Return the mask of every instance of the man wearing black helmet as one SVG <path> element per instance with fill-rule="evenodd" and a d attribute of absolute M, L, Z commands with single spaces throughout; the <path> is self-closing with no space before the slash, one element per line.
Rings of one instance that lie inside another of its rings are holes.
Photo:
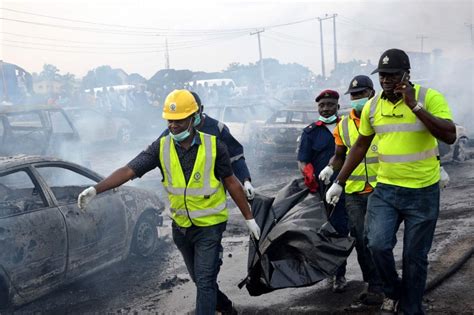
<path fill-rule="evenodd" d="M 427 256 L 430 249 L 439 212 L 440 192 L 440 165 L 438 157 L 437 139 L 452 145 L 456 138 L 456 131 L 448 104 L 443 95 L 437 91 L 410 83 L 410 65 L 408 56 L 403 50 L 391 49 L 384 52 L 380 58 L 377 69 L 372 73 L 378 73 L 383 92 L 371 99 L 364 107 L 361 116 L 360 135 L 351 150 L 336 180 L 326 194 L 326 200 L 330 203 L 337 202 L 350 175 L 363 159 L 375 135 L 379 136 L 378 147 L 379 168 L 377 174 L 377 185 L 368 200 L 366 224 L 368 243 L 375 265 L 383 282 L 385 298 L 381 308 L 383 314 L 395 314 L 398 310 L 406 314 L 424 314 L 422 303 L 426 280 L 428 261 Z M 401 222 L 404 222 L 403 253 L 403 266 L 402 279 L 398 275 L 392 250 L 397 242 L 396 235 Z"/>

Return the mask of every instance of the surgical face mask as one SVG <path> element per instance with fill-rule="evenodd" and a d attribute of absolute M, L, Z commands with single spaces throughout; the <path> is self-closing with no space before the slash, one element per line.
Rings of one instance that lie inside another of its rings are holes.
<path fill-rule="evenodd" d="M 194 121 L 193 126 L 196 127 L 201 123 L 201 117 L 200 113 L 197 113 L 194 117 Z"/>
<path fill-rule="evenodd" d="M 319 116 L 319 120 L 327 124 L 330 124 L 336 121 L 337 117 L 335 113 L 334 115 L 331 116 L 326 118 L 322 116 Z"/>
<path fill-rule="evenodd" d="M 184 141 L 186 139 L 190 136 L 190 128 L 193 123 L 192 119 L 187 129 L 177 134 L 173 134 L 170 130 L 170 135 L 172 139 L 178 142 Z"/>
<path fill-rule="evenodd" d="M 368 100 L 370 98 L 366 97 L 364 98 L 363 98 L 355 100 L 351 100 L 351 104 L 352 108 L 358 112 L 361 112 L 365 104 Z"/>

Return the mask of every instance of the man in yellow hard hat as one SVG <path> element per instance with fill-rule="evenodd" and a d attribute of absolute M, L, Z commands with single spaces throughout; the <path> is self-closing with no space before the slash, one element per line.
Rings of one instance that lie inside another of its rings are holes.
<path fill-rule="evenodd" d="M 193 123 L 198 113 L 198 105 L 192 94 L 186 90 L 174 90 L 166 98 L 163 109 L 163 118 L 168 121 L 169 135 L 157 139 L 125 166 L 117 170 L 98 184 L 83 191 L 78 198 L 78 204 L 81 209 L 85 208 L 88 202 L 97 194 L 119 186 L 135 177 L 139 177 L 159 166 L 163 177 L 163 185 L 169 196 L 171 217 L 173 221 L 172 228 L 173 240 L 182 254 L 189 273 L 197 288 L 196 307 L 196 314 L 215 314 L 216 310 L 224 314 L 236 313 L 231 301 L 220 291 L 216 282 L 221 263 L 222 251 L 221 241 L 228 217 L 225 188 L 231 196 L 245 218 L 252 237 L 259 240 L 261 230 L 253 218 L 242 186 L 239 181 L 233 174 L 227 147 L 215 137 L 195 130 Z"/>

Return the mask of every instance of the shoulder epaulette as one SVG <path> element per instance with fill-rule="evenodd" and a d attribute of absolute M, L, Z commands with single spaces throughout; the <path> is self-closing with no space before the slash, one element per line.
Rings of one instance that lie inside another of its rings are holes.
<path fill-rule="evenodd" d="M 309 133 L 316 129 L 317 125 L 316 122 L 314 122 L 312 123 L 306 127 L 304 128 L 304 132 Z"/>

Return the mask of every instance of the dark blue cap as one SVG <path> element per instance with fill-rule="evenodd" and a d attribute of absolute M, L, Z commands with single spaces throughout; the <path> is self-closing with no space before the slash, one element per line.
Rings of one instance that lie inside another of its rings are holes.
<path fill-rule="evenodd" d="M 363 75 L 359 75 L 354 77 L 351 81 L 348 90 L 344 93 L 346 94 L 359 92 L 364 90 L 369 89 L 373 90 L 373 83 L 371 79 L 367 76 Z"/>

